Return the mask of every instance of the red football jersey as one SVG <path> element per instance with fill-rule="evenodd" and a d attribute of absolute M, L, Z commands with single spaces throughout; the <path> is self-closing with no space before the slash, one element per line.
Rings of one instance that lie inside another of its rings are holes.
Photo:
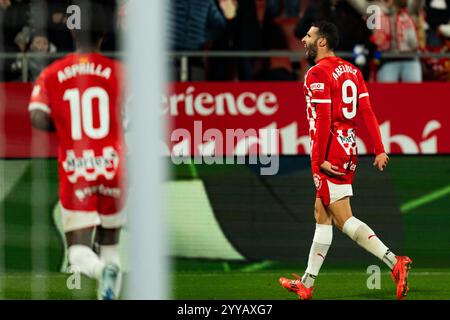
<path fill-rule="evenodd" d="M 360 70 L 348 62 L 336 56 L 332 56 L 321 59 L 307 73 L 305 77 L 304 89 L 307 105 L 307 116 L 311 141 L 311 156 L 313 171 L 317 171 L 319 166 L 326 160 L 343 158 L 357 155 L 356 140 L 356 118 L 358 111 L 362 115 L 367 126 L 375 147 L 375 155 L 384 152 L 377 120 L 371 108 L 369 94 Z"/>
<path fill-rule="evenodd" d="M 80 182 L 94 183 L 100 181 L 111 181 L 117 179 L 116 175 L 123 170 L 125 152 L 124 135 L 122 125 L 123 74 L 121 63 L 96 53 L 84 54 L 75 53 L 57 61 L 45 69 L 38 78 L 30 100 L 29 110 L 41 110 L 49 114 L 55 124 L 59 142 L 58 157 L 60 180 L 74 184 Z"/>

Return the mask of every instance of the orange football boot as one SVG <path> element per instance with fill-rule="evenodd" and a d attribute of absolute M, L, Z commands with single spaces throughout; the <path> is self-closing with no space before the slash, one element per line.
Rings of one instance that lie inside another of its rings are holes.
<path fill-rule="evenodd" d="M 309 288 L 307 288 L 303 285 L 301 281 L 301 277 L 296 274 L 291 274 L 297 279 L 295 280 L 282 277 L 279 280 L 280 284 L 289 291 L 297 294 L 300 300 L 311 300 L 312 298 L 313 291 L 313 287 Z"/>
<path fill-rule="evenodd" d="M 410 265 L 412 261 L 409 257 L 405 256 L 396 256 L 397 262 L 394 267 L 391 275 L 393 280 L 397 285 L 397 299 L 402 300 L 407 294 L 409 290 L 408 283 L 408 273 L 411 268 Z"/>

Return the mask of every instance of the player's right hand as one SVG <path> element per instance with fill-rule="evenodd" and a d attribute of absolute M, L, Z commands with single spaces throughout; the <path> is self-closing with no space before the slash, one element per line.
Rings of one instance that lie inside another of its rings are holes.
<path fill-rule="evenodd" d="M 336 171 L 339 169 L 337 166 L 333 165 L 329 162 L 328 161 L 324 161 L 320 166 L 321 171 L 330 176 L 342 176 L 346 174 L 344 173 Z"/>
<path fill-rule="evenodd" d="M 378 171 L 383 171 L 383 170 L 387 165 L 389 161 L 389 158 L 386 153 L 381 153 L 376 156 L 374 161 L 373 166 L 375 166 L 380 170 Z"/>

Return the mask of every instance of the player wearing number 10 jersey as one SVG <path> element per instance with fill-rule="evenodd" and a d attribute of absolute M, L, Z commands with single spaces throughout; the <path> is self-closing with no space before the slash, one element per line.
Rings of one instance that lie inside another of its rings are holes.
<path fill-rule="evenodd" d="M 306 50 L 306 55 L 316 63 L 307 73 L 305 77 L 304 89 L 307 105 L 307 115 L 311 144 L 311 162 L 313 178 L 317 190 L 315 206 L 316 227 L 306 271 L 302 278 L 292 279 L 280 278 L 280 284 L 288 290 L 296 293 L 300 299 L 312 299 L 313 285 L 332 242 L 332 228 L 333 224 L 361 246 L 387 264 L 392 271 L 392 278 L 397 284 L 397 298 L 402 299 L 408 292 L 408 272 L 412 260 L 405 256 L 397 256 L 388 249 L 369 226 L 352 215 L 349 198 L 352 194 L 352 182 L 357 164 L 356 129 L 356 117 L 358 113 L 362 116 L 372 139 L 374 146 L 375 159 L 374 164 L 381 172 L 388 162 L 388 157 L 384 150 L 377 121 L 371 107 L 369 94 L 360 71 L 350 63 L 334 55 L 333 51 L 338 41 L 338 31 L 332 23 L 322 21 L 314 24 L 302 40 Z"/>
<path fill-rule="evenodd" d="M 125 147 L 121 116 L 123 85 L 121 64 L 98 53 L 103 38 L 105 22 L 101 8 L 92 7 L 83 9 L 81 29 L 73 33 L 79 51 L 51 64 L 41 73 L 33 90 L 29 106 L 32 125 L 37 128 L 50 131 L 56 130 L 59 142 L 58 154 L 59 194 L 62 207 L 62 216 L 63 226 L 67 241 L 69 262 L 87 276 L 100 280 L 98 292 L 99 299 L 116 299 L 119 293 L 121 276 L 118 245 L 120 229 L 124 223 L 123 211 L 125 202 Z M 92 249 L 92 239 L 94 228 L 100 248 L 99 256 Z M 95 17 L 89 18 L 89 12 L 95 12 Z"/>
<path fill-rule="evenodd" d="M 66 215 L 64 221 L 67 230 L 77 227 L 81 220 L 76 223 L 68 219 L 69 213 L 98 211 L 105 224 L 115 226 L 120 217 L 116 214 L 121 211 L 123 204 L 122 188 L 119 183 L 123 175 L 124 148 L 120 109 L 121 77 L 120 64 L 97 53 L 82 54 L 75 53 L 69 55 L 46 68 L 39 77 L 33 90 L 29 107 L 30 111 L 38 110 L 49 115 L 54 123 L 59 140 L 58 157 L 58 164 L 60 183 L 60 199 Z M 95 225 L 98 217 L 88 214 L 81 215 L 88 225 Z"/>

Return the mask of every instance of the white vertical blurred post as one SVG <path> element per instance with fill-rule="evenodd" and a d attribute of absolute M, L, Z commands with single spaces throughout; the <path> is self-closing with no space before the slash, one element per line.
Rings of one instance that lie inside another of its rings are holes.
<path fill-rule="evenodd" d="M 44 159 L 39 159 L 35 158 L 31 160 L 31 175 L 32 179 L 31 194 L 31 235 L 31 264 L 32 268 L 31 291 L 31 299 L 47 299 L 49 292 L 49 283 L 46 274 L 49 268 L 48 261 L 48 248 L 50 229 L 47 219 L 48 213 L 42 210 L 47 207 L 45 204 L 49 196 L 48 175 L 49 163 Z M 50 146 L 48 139 L 39 139 L 34 135 L 31 136 L 31 153 L 34 158 L 40 151 L 48 155 Z M 47 19 L 48 8 L 46 3 L 38 0 L 32 0 L 30 9 L 32 13 L 46 21 Z M 24 65 L 28 70 L 28 60 Z"/>
<path fill-rule="evenodd" d="M 129 93 L 133 98 L 133 103 L 129 110 L 130 119 L 129 144 L 129 151 L 130 187 L 128 201 L 129 252 L 130 270 L 126 288 L 126 299 L 167 299 L 169 295 L 168 281 L 167 242 L 166 237 L 163 207 L 162 183 L 164 168 L 161 157 L 162 153 L 158 148 L 161 144 L 159 140 L 164 129 L 162 112 L 160 107 L 161 97 L 165 90 L 166 68 L 165 30 L 167 30 L 166 9 L 167 1 L 134 0 L 129 3 L 124 38 L 127 57 L 127 84 Z"/>

